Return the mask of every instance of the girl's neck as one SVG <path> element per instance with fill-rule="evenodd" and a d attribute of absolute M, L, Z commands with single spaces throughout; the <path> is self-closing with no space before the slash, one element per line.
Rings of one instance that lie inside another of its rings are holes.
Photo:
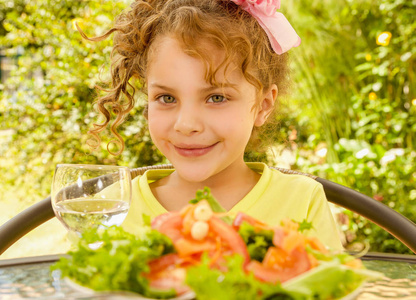
<path fill-rule="evenodd" d="M 151 189 L 153 194 L 160 203 L 169 211 L 177 211 L 187 204 L 190 200 L 194 198 L 196 191 L 205 187 L 209 187 L 213 195 L 226 210 L 230 210 L 234 206 L 247 195 L 256 184 L 260 178 L 260 174 L 252 170 L 245 163 L 231 166 L 202 182 L 193 182 L 187 181 L 180 177 L 178 173 L 174 172 L 168 176 L 150 184 Z"/>

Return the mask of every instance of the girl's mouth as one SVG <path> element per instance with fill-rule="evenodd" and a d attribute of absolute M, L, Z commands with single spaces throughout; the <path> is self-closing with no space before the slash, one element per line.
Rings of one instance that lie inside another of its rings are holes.
<path fill-rule="evenodd" d="M 218 143 L 219 142 L 217 142 L 213 144 L 208 146 L 204 145 L 193 145 L 189 144 L 189 145 L 184 144 L 174 145 L 174 147 L 177 153 L 182 156 L 187 157 L 197 157 L 202 156 L 210 152 Z"/>

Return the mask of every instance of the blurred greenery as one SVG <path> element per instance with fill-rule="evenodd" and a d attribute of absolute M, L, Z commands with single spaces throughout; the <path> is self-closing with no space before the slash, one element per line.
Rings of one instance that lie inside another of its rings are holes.
<path fill-rule="evenodd" d="M 416 39 L 415 30 L 416 0 L 331 0 L 313 1 L 299 0 L 283 4 L 282 10 L 302 37 L 302 46 L 292 50 L 293 86 L 290 98 L 283 102 L 280 115 L 281 133 L 286 139 L 274 147 L 275 161 L 283 160 L 289 167 L 312 173 L 356 189 L 390 206 L 411 219 L 416 221 L 416 151 L 416 84 L 415 69 Z M 129 4 L 126 0 L 112 1 L 0 0 L 0 49 L 12 68 L 7 79 L 2 78 L 0 89 L 0 176 L 1 202 L 13 197 L 27 206 L 48 196 L 54 167 L 58 163 L 90 163 L 117 164 L 135 167 L 166 162 L 150 140 L 142 113 L 144 99 L 138 95 L 137 104 L 120 131 L 126 141 L 126 149 L 118 158 L 107 154 L 106 145 L 111 138 L 110 134 L 104 134 L 101 149 L 92 152 L 86 144 L 89 137 L 86 133 L 98 117 L 93 111 L 93 102 L 97 95 L 93 86 L 107 80 L 108 67 L 105 63 L 111 53 L 111 40 L 95 43 L 82 40 L 74 25 L 76 21 L 88 36 L 101 35 L 111 26 L 112 18 Z M 372 251 L 411 253 L 403 245 L 381 229 L 360 217 L 348 212 L 342 212 L 348 219 L 340 218 L 348 245 L 369 241 Z M 246 156 L 255 158 L 259 155 L 251 153 Z"/>
<path fill-rule="evenodd" d="M 296 83 L 292 99 L 298 118 L 297 158 L 294 167 L 351 187 L 382 202 L 416 222 L 415 202 L 416 196 L 416 140 L 416 84 L 415 69 L 416 42 L 415 29 L 416 2 L 399 0 L 346 0 L 338 1 L 326 0 L 312 3 L 301 0 L 288 11 L 291 20 L 295 18 L 305 45 L 296 50 L 294 65 L 294 79 Z M 368 241 L 373 251 L 411 253 L 408 249 L 379 227 L 353 214 L 348 214 L 349 220 L 344 226 L 348 243 Z"/>
<path fill-rule="evenodd" d="M 0 105 L 1 130 L 12 129 L 12 134 L 9 141 L 0 145 L 0 151 L 2 158 L 2 185 L 19 186 L 24 182 L 28 192 L 27 201 L 33 201 L 32 197 L 41 191 L 43 197 L 48 194 L 54 166 L 58 163 L 97 163 L 136 166 L 154 164 L 162 160 L 146 133 L 142 109 L 139 105 L 131 112 L 131 117 L 123 130 L 126 141 L 126 150 L 121 157 L 114 157 L 108 154 L 105 146 L 99 151 L 91 151 L 85 143 L 89 137 L 86 132 L 97 119 L 92 107 L 96 94 L 94 86 L 105 79 L 105 63 L 111 53 L 111 40 L 95 43 L 83 41 L 75 27 L 77 21 L 89 36 L 102 34 L 109 28 L 113 17 L 127 6 L 122 1 L 54 1 L 44 0 L 35 2 L 22 0 L 14 1 L 0 0 L 0 8 L 3 18 L 0 28 L 4 28 L 5 34 L 0 37 L 0 43 L 7 57 L 18 57 L 17 64 L 7 80 L 2 86 Z M 109 141 L 103 140 L 103 146 Z"/>

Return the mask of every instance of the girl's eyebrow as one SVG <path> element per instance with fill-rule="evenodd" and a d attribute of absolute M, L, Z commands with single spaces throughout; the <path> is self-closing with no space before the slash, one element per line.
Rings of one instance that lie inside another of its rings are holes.
<path fill-rule="evenodd" d="M 207 93 L 218 89 L 227 88 L 231 88 L 237 91 L 239 91 L 238 90 L 237 86 L 239 85 L 228 83 L 216 83 L 218 84 L 208 86 L 200 89 L 200 91 L 205 92 Z M 173 92 L 174 90 L 175 92 L 175 88 L 171 88 L 171 87 L 156 83 L 151 83 L 147 86 L 154 88 L 157 88 Z"/>
<path fill-rule="evenodd" d="M 147 85 L 149 86 L 147 87 L 157 88 L 170 91 L 174 91 L 174 89 L 167 86 L 166 86 L 159 84 L 155 83 L 151 83 Z"/>
<path fill-rule="evenodd" d="M 202 91 L 207 92 L 213 91 L 214 90 L 227 88 L 231 88 L 238 92 L 237 84 L 225 83 L 220 82 L 202 89 Z"/>

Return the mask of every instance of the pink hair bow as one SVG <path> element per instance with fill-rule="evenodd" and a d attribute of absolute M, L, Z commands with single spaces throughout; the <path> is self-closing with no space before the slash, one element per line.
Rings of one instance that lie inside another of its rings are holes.
<path fill-rule="evenodd" d="M 278 54 L 286 52 L 293 47 L 299 46 L 301 42 L 300 38 L 289 22 L 283 14 L 276 11 L 280 8 L 280 0 L 231 0 L 253 16 L 258 21 L 260 25 L 265 31 L 270 41 L 273 50 Z"/>

